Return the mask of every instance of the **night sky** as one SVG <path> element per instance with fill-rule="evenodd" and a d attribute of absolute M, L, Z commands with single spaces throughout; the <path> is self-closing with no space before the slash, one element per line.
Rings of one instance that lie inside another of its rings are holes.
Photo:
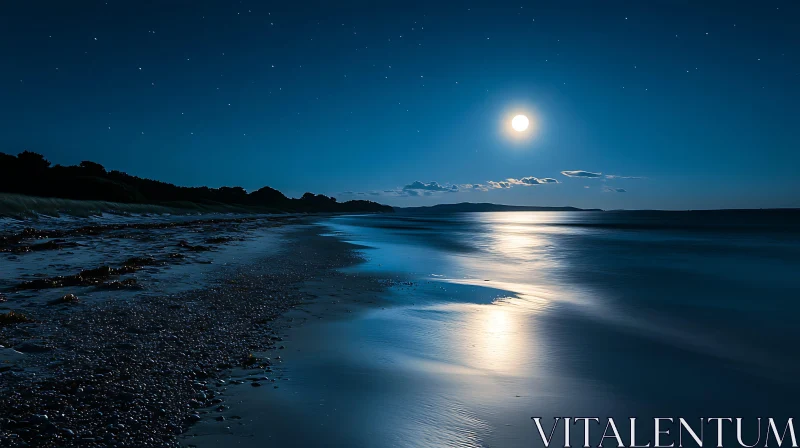
<path fill-rule="evenodd" d="M 394 205 L 422 205 L 465 201 L 611 208 L 659 208 L 800 207 L 800 2 L 796 1 L 446 1 L 404 2 L 122 1 L 24 1 L 0 5 L 0 151 L 14 154 L 26 149 L 44 154 L 52 163 L 74 164 L 91 159 L 113 169 L 183 185 L 241 186 L 251 191 L 267 184 L 295 197 L 309 190 L 345 199 L 364 198 Z M 520 137 L 508 129 L 511 115 L 520 112 L 530 117 L 535 125 Z"/>

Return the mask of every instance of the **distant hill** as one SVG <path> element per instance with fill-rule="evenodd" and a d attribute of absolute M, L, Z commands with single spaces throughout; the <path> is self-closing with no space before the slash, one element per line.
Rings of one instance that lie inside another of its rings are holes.
<path fill-rule="evenodd" d="M 365 200 L 354 200 L 339 203 L 335 198 L 319 194 L 306 193 L 300 198 L 288 198 L 279 191 L 267 186 L 249 193 L 241 187 L 183 187 L 160 181 L 142 178 L 117 171 L 107 171 L 102 165 L 86 160 L 75 166 L 52 165 L 40 154 L 26 151 L 15 156 L 0 153 L 0 193 L 9 193 L 40 197 L 97 201 L 132 204 L 149 204 L 183 208 L 193 208 L 197 205 L 210 206 L 238 206 L 260 212 L 270 211 L 293 212 L 394 212 L 392 207 Z"/>
<path fill-rule="evenodd" d="M 432 206 L 420 207 L 394 207 L 395 213 L 432 214 L 442 214 L 464 212 L 488 212 L 511 211 L 602 211 L 599 209 L 583 209 L 572 207 L 554 207 L 532 206 L 517 206 L 487 203 L 473 203 L 466 202 L 454 204 L 440 204 Z"/>

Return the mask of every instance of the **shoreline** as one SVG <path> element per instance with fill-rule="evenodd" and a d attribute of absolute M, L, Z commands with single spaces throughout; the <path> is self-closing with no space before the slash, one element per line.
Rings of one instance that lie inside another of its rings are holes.
<path fill-rule="evenodd" d="M 0 309 L 30 313 L 33 323 L 0 324 L 0 345 L 9 342 L 21 355 L 0 348 L 0 378 L 0 446 L 155 446 L 213 448 L 276 446 L 525 446 L 538 435 L 530 415 L 684 416 L 718 415 L 720 408 L 750 418 L 750 409 L 771 409 L 771 418 L 785 417 L 790 407 L 771 407 L 772 395 L 798 396 L 790 375 L 798 369 L 790 348 L 798 335 L 787 316 L 776 323 L 773 314 L 784 302 L 752 300 L 765 290 L 776 296 L 798 289 L 790 276 L 797 248 L 778 220 L 764 233 L 755 223 L 747 244 L 730 246 L 727 226 L 711 234 L 687 222 L 688 229 L 631 232 L 635 218 L 596 230 L 597 220 L 535 221 L 521 227 L 517 216 L 470 216 L 468 225 L 459 217 L 439 224 L 400 217 L 312 217 L 115 229 L 116 219 L 102 232 L 60 234 L 75 246 L 0 255 L 0 269 L 13 275 L 0 280 L 0 291 L 9 291 Z M 764 262 L 783 286 L 766 290 L 761 278 L 716 262 L 721 251 L 741 264 Z M 143 255 L 157 262 L 117 278 L 136 279 L 140 289 L 109 290 L 104 284 Z M 682 387 L 650 404 L 635 395 L 663 384 L 665 371 Z M 96 270 L 99 262 L 115 269 L 110 279 L 73 286 L 70 282 Z M 694 273 L 689 282 L 675 288 L 668 281 L 688 259 Z M 45 290 L 11 290 L 36 278 L 62 284 Z M 74 292 L 80 300 L 52 303 L 51 298 Z M 725 312 L 684 314 L 687 305 Z M 787 341 L 764 348 L 761 341 Z M 725 391 L 736 388 L 741 403 Z M 622 368 L 603 368 L 610 360 Z"/>
<path fill-rule="evenodd" d="M 331 236 L 322 236 L 323 228 L 309 225 L 316 217 L 279 223 L 289 233 L 281 237 L 278 253 L 259 257 L 246 264 L 213 270 L 208 287 L 164 295 L 141 295 L 129 300 L 111 300 L 60 309 L 42 306 L 35 322 L 0 327 L 1 338 L 28 339 L 22 359 L 1 364 L 0 389 L 6 398 L 0 405 L 0 441 L 5 446 L 23 446 L 27 443 L 39 446 L 179 446 L 190 441 L 180 435 L 193 432 L 197 421 L 236 420 L 236 409 L 224 400 L 230 378 L 244 371 L 252 381 L 238 388 L 266 386 L 277 378 L 270 378 L 281 363 L 282 333 L 293 325 L 292 310 L 302 304 L 318 302 L 332 284 L 353 281 L 352 286 L 374 295 L 385 286 L 376 278 L 356 277 L 336 270 L 360 262 L 355 246 Z M 315 309 L 331 308 L 330 304 L 318 303 Z M 234 379 L 233 384 L 248 382 Z"/>
<path fill-rule="evenodd" d="M 218 391 L 230 408 L 214 409 L 214 418 L 206 418 L 189 428 L 179 437 L 184 446 L 196 448 L 218 448 L 232 445 L 259 446 L 262 441 L 259 433 L 268 428 L 267 433 L 276 430 L 286 423 L 284 419 L 296 410 L 286 406 L 286 400 L 292 401 L 294 388 L 299 387 L 297 361 L 310 349 L 319 346 L 328 347 L 320 343 L 315 328 L 332 323 L 348 323 L 360 318 L 367 312 L 390 304 L 382 296 L 393 283 L 377 276 L 336 272 L 337 273 L 303 283 L 299 290 L 310 298 L 289 309 L 276 319 L 275 330 L 279 347 L 279 352 L 258 352 L 256 356 L 272 357 L 273 364 L 265 369 L 236 368 L 226 373 L 226 382 L 236 387 L 222 387 Z M 305 435 L 295 432 L 293 439 L 295 444 L 302 445 Z M 338 347 L 346 352 L 356 347 Z"/>

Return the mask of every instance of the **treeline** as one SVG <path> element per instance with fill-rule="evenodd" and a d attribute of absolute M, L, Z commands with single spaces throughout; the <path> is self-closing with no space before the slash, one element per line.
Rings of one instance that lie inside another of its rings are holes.
<path fill-rule="evenodd" d="M 75 166 L 53 165 L 40 154 L 26 151 L 16 156 L 0 153 L 0 192 L 36 196 L 83 200 L 94 200 L 125 203 L 150 204 L 161 204 L 181 207 L 181 203 L 213 205 L 217 204 L 241 206 L 264 210 L 299 212 L 392 212 L 393 208 L 370 201 L 354 200 L 341 203 L 334 198 L 319 194 L 305 193 L 300 199 L 288 198 L 278 190 L 267 187 L 249 193 L 241 187 L 183 187 L 164 182 L 137 177 L 118 171 L 107 171 L 102 165 L 86 160 Z"/>

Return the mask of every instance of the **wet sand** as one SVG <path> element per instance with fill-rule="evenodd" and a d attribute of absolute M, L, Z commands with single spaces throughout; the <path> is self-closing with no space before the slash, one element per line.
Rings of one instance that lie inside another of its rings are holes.
<path fill-rule="evenodd" d="M 129 278 L 140 278 L 140 291 L 108 290 L 100 284 L 61 284 L 34 291 L 19 287 L 26 283 L 4 277 L 5 288 L 0 310 L 20 313 L 31 321 L 0 325 L 0 392 L 5 397 L 0 404 L 0 446 L 177 446 L 193 442 L 186 435 L 207 431 L 209 425 L 221 432 L 247 421 L 247 410 L 228 399 L 231 390 L 238 389 L 245 393 L 275 391 L 290 378 L 281 368 L 284 335 L 296 324 L 334 310 L 342 315 L 373 302 L 385 284 L 376 278 L 341 273 L 338 269 L 360 261 L 352 245 L 319 234 L 320 228 L 309 225 L 309 219 L 289 217 L 278 220 L 271 218 L 261 224 L 250 221 L 248 230 L 239 236 L 245 242 L 223 249 L 228 242 L 213 228 L 192 240 L 216 241 L 217 247 L 203 252 L 197 263 L 174 266 L 181 275 L 168 274 L 168 262 L 148 267 L 148 272 L 132 272 Z M 58 237 L 80 236 L 84 242 L 114 229 L 91 234 L 59 232 Z M 172 241 L 163 245 L 192 257 L 194 241 L 175 249 Z M 316 306 L 293 312 L 294 307 L 316 300 Z M 68 291 L 78 300 L 52 300 Z M 8 257 L 25 257 L 37 252 L 17 251 Z M 183 279 L 179 287 L 171 290 L 168 284 L 176 278 Z M 102 249 L 113 254 L 113 243 L 105 242 Z M 51 256 L 67 250 L 54 247 Z M 45 271 L 39 277 L 58 278 Z M 226 230 L 243 224 L 234 222 Z M 60 268 L 76 270 L 74 265 Z M 26 241 L 14 240 L 16 246 Z"/>
<path fill-rule="evenodd" d="M 339 273 L 302 281 L 299 291 L 305 296 L 314 298 L 292 308 L 278 318 L 275 325 L 281 338 L 280 344 L 286 348 L 280 352 L 281 360 L 271 366 L 272 371 L 237 369 L 229 372 L 228 382 L 251 381 L 260 377 L 264 386 L 255 391 L 242 387 L 223 388 L 220 393 L 231 407 L 217 413 L 217 418 L 204 420 L 188 429 L 182 437 L 184 443 L 192 447 L 257 446 L 274 443 L 278 446 L 321 446 L 331 442 L 329 433 L 322 437 L 302 428 L 314 428 L 323 423 L 309 420 L 305 412 L 298 412 L 299 409 L 330 413 L 338 410 L 325 408 L 324 400 L 299 396 L 296 388 L 306 383 L 297 374 L 303 371 L 297 367 L 304 361 L 312 360 L 323 375 L 326 368 L 333 372 L 335 364 L 361 348 L 356 344 L 337 344 L 333 341 L 322 342 L 318 330 L 328 324 L 344 323 L 359 318 L 372 309 L 380 309 L 391 304 L 383 297 L 387 288 L 396 286 L 396 282 L 374 276 Z M 332 377 L 327 387 L 337 388 L 346 384 Z"/>

